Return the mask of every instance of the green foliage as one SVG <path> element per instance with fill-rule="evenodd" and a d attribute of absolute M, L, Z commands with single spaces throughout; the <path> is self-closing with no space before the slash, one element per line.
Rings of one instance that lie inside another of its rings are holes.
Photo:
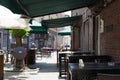
<path fill-rule="evenodd" d="M 8 31 L 14 36 L 18 36 L 21 37 L 28 36 L 29 35 L 29 31 L 28 31 L 24 29 L 13 29 Z"/>

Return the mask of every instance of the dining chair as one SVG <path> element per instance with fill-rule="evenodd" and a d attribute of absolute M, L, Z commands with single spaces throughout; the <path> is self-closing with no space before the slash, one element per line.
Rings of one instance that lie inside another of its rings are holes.
<path fill-rule="evenodd" d="M 82 56 L 78 55 L 80 56 L 69 56 L 68 58 L 68 62 L 71 63 L 79 63 L 79 59 L 82 59 L 84 63 L 85 62 L 94 62 L 95 60 L 95 59 L 88 56 Z"/>
<path fill-rule="evenodd" d="M 120 74 L 115 74 L 103 73 L 98 73 L 98 80 L 120 80 Z"/>
<path fill-rule="evenodd" d="M 112 60 L 111 56 L 105 55 L 101 56 L 103 55 L 99 56 L 96 56 L 96 61 L 102 63 L 111 62 Z"/>

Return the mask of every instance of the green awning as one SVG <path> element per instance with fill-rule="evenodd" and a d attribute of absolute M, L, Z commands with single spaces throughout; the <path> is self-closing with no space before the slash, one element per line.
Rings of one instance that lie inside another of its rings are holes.
<path fill-rule="evenodd" d="M 69 28 L 62 30 L 58 32 L 58 35 L 64 36 L 67 35 L 71 35 L 71 29 Z"/>
<path fill-rule="evenodd" d="M 48 32 L 48 28 L 41 26 L 41 24 L 33 20 L 32 23 L 31 25 L 30 23 L 30 26 L 32 30 L 31 29 L 30 33 L 39 34 L 47 34 Z"/>
<path fill-rule="evenodd" d="M 81 18 L 81 16 L 76 16 L 72 17 L 60 18 L 48 20 L 43 20 L 41 23 L 43 24 L 41 25 L 49 28 L 55 28 L 68 26 L 72 26 L 76 24 Z"/>
<path fill-rule="evenodd" d="M 100 1 L 98 0 L 17 0 L 18 3 L 21 7 L 27 14 L 28 16 L 33 17 L 43 16 L 45 15 L 52 14 L 56 13 L 63 12 L 76 9 L 80 8 L 94 6 L 92 5 L 96 4 L 97 1 Z M 12 0 L 7 0 L 10 1 Z"/>
<path fill-rule="evenodd" d="M 33 17 L 37 17 L 46 15 L 53 14 L 61 12 L 63 12 L 67 11 L 81 8 L 85 7 L 89 7 L 94 5 L 100 0 L 0 0 L 0 5 L 4 6 L 8 8 L 13 12 L 19 14 L 23 14 L 33 18 Z"/>
<path fill-rule="evenodd" d="M 29 32 L 31 33 L 38 34 L 48 34 L 48 29 L 47 28 L 43 28 L 42 26 L 37 27 L 35 26 L 29 26 L 33 29 Z"/>

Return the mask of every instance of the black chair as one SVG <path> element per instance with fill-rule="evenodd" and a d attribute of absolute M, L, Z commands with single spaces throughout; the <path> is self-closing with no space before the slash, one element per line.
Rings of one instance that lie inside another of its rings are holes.
<path fill-rule="evenodd" d="M 67 63 L 66 54 L 59 54 L 59 77 L 63 77 L 64 74 L 64 76 L 67 75 Z"/>
<path fill-rule="evenodd" d="M 107 55 L 103 55 L 99 56 L 96 56 L 96 59 L 94 59 L 98 62 L 103 63 L 111 62 L 112 61 L 112 57 Z"/>
<path fill-rule="evenodd" d="M 79 61 L 79 59 L 83 59 L 84 62 L 101 62 L 99 63 L 111 62 L 112 60 L 111 56 L 105 55 L 74 55 L 72 56 L 68 56 L 68 62 L 71 63 L 78 63 Z"/>
<path fill-rule="evenodd" d="M 71 54 L 73 55 L 94 55 L 94 53 L 92 52 L 84 52 L 80 51 L 76 51 Z"/>
<path fill-rule="evenodd" d="M 95 62 L 95 59 L 90 57 L 91 56 L 84 56 L 80 55 L 82 56 L 69 56 L 68 59 L 68 63 L 79 63 L 79 59 L 82 59 L 84 63 L 85 62 Z"/>

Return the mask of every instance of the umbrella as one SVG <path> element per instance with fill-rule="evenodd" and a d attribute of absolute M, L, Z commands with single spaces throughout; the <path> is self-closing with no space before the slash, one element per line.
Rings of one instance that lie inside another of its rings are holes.
<path fill-rule="evenodd" d="M 1 5 L 0 6 L 0 28 L 3 29 L 29 29 L 29 19 L 25 18 L 20 18 L 23 16 L 19 14 L 15 14 L 7 8 Z"/>

